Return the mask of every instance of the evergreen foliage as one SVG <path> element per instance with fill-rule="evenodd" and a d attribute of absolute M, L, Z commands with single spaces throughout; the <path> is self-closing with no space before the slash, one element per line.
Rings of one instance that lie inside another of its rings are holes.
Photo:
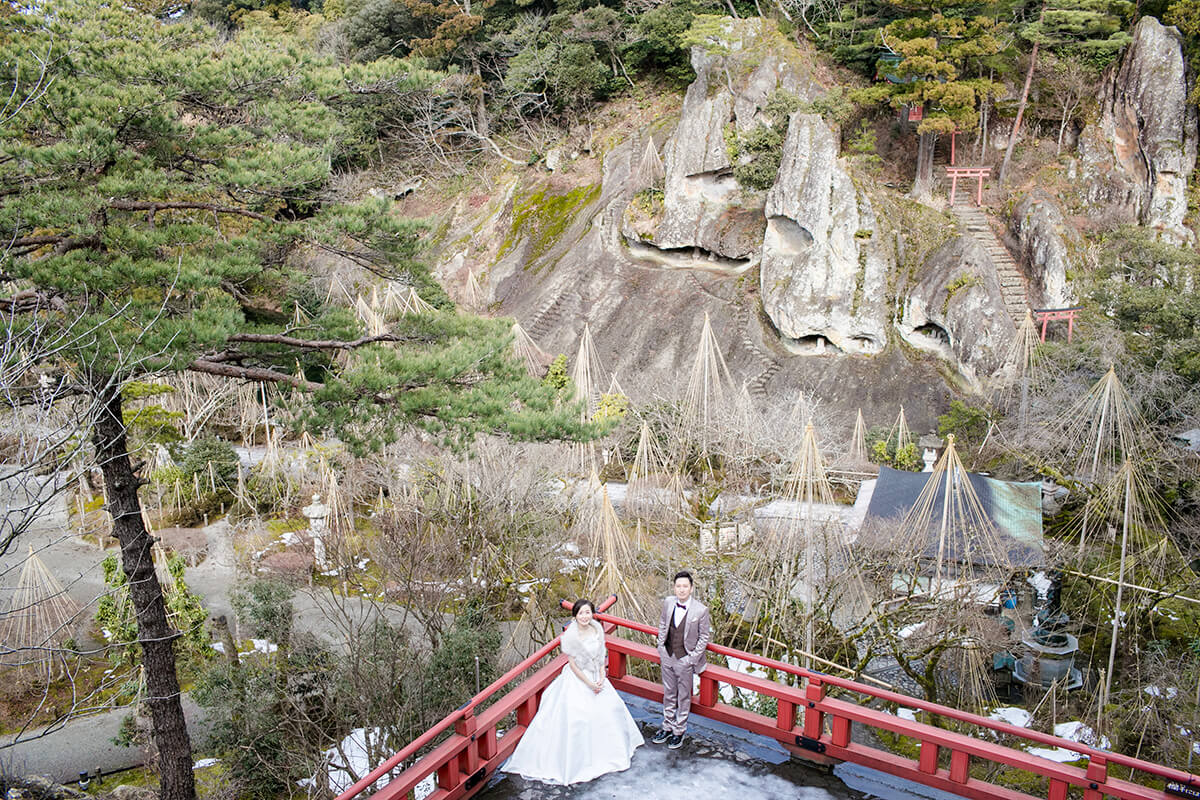
<path fill-rule="evenodd" d="M 1125 28 L 1134 11 L 1134 4 L 1125 0 L 1049 0 L 1045 5 L 1040 18 L 1025 26 L 1021 32 L 1022 37 L 1031 42 L 1036 41 L 1061 56 L 1080 60 L 1096 68 L 1104 67 L 1114 59 L 1121 49 L 1133 40 Z"/>
<path fill-rule="evenodd" d="M 880 34 L 880 43 L 902 57 L 896 64 L 887 66 L 897 82 L 886 82 L 855 92 L 853 97 L 860 102 L 886 102 L 895 107 L 907 106 L 924 108 L 924 115 L 916 128 L 919 134 L 948 134 L 957 129 L 970 129 L 977 124 L 980 104 L 1001 94 L 1004 90 L 1003 85 L 985 76 L 987 62 L 1006 49 L 1008 43 L 1004 26 L 993 17 L 979 16 L 964 18 L 939 13 L 910 17 L 889 23 Z"/>

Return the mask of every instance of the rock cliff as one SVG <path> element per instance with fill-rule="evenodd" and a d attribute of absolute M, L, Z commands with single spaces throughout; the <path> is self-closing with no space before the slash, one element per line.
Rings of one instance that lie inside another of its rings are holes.
<path fill-rule="evenodd" d="M 1157 19 L 1146 15 L 1134 26 L 1133 41 L 1117 69 L 1109 74 L 1102 89 L 1100 122 L 1086 128 L 1079 140 L 1085 197 L 1092 215 L 1106 223 L 1135 223 L 1157 228 L 1176 241 L 1192 241 L 1194 235 L 1182 224 L 1187 210 L 1186 187 L 1197 158 L 1197 110 L 1187 99 L 1189 90 L 1181 35 L 1176 28 L 1163 26 Z"/>
<path fill-rule="evenodd" d="M 1022 259 L 1025 263 L 1030 284 L 1030 299 L 1037 308 L 1061 308 L 1070 306 L 1076 301 L 1068 283 L 1068 273 L 1074 265 L 1075 254 L 1080 252 L 1082 245 L 1078 232 L 1068 223 L 1058 203 L 1044 191 L 1036 190 L 1020 201 L 1014 209 L 1011 225 Z"/>
<path fill-rule="evenodd" d="M 918 283 L 908 292 L 896 327 L 905 341 L 918 349 L 935 354 L 951 362 L 973 391 L 981 393 L 986 389 L 984 380 L 1002 366 L 1014 336 L 1014 329 L 992 261 L 981 244 L 970 237 L 960 237 L 950 241 L 931 256 Z"/>
<path fill-rule="evenodd" d="M 858 189 L 838 156 L 839 143 L 835 134 L 818 115 L 799 113 L 792 115 L 784 145 L 782 161 L 776 182 L 768 193 L 765 208 L 767 224 L 761 255 L 761 292 L 764 309 L 788 347 L 799 352 L 821 352 L 829 345 L 845 353 L 875 354 L 886 346 L 888 276 L 895 262 L 867 195 Z"/>

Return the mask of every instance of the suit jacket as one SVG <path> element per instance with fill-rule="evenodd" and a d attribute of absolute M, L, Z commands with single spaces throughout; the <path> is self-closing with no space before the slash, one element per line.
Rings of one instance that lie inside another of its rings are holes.
<path fill-rule="evenodd" d="M 683 625 L 684 644 L 687 654 L 683 660 L 690 662 L 697 674 L 704 671 L 706 667 L 706 647 L 711 639 L 711 622 L 708 608 L 693 597 L 690 601 Z M 658 629 L 657 646 L 660 656 L 666 656 L 666 639 L 677 602 L 675 596 L 664 598 Z"/>

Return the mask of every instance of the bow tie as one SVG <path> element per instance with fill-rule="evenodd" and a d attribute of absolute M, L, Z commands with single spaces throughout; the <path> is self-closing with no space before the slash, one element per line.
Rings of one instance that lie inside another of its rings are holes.
<path fill-rule="evenodd" d="M 687 606 L 685 604 L 677 603 L 676 606 L 678 609 L 682 609 L 686 610 Z"/>

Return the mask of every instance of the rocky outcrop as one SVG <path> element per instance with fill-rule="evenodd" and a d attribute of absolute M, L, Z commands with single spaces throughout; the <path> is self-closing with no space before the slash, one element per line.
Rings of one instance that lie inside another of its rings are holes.
<path fill-rule="evenodd" d="M 951 362 L 973 390 L 982 392 L 982 379 L 991 374 L 1002 365 L 1010 347 L 1015 333 L 994 268 L 984 248 L 971 237 L 959 237 L 943 246 L 927 262 L 921 279 L 905 298 L 902 314 L 896 325 L 901 337 L 913 347 L 939 356 Z"/>
<path fill-rule="evenodd" d="M 1081 243 L 1078 232 L 1068 222 L 1054 199 L 1041 190 L 1037 190 L 1021 200 L 1014 209 L 1011 226 L 1029 279 L 1031 300 L 1037 308 L 1063 308 L 1073 304 L 1074 297 L 1068 284 L 1068 274 L 1073 264 L 1073 254 L 1080 252 Z"/>
<path fill-rule="evenodd" d="M 892 258 L 868 197 L 858 190 L 838 156 L 838 142 L 835 133 L 818 115 L 798 113 L 791 116 L 779 174 L 766 200 L 767 228 L 761 251 L 761 294 L 764 308 L 786 343 L 799 352 L 822 352 L 830 345 L 844 352 L 874 354 L 886 345 L 887 308 L 884 301 Z"/>
<path fill-rule="evenodd" d="M 734 165 L 725 139 L 729 133 L 768 123 L 762 112 L 772 94 L 780 88 L 809 101 L 816 95 L 816 83 L 787 58 L 791 45 L 781 42 L 766 46 L 779 36 L 771 24 L 761 19 L 730 20 L 722 24 L 719 48 L 693 47 L 690 58 L 697 77 L 686 91 L 679 124 L 666 145 L 662 207 L 649 223 L 627 213 L 624 229 L 632 254 L 669 267 L 693 268 L 700 259 L 711 261 L 714 271 L 744 270 L 756 264 L 762 236 L 762 195 L 742 188 L 732 174 Z"/>
<path fill-rule="evenodd" d="M 1188 179 L 1195 166 L 1197 151 L 1197 112 L 1188 99 L 1187 73 L 1180 34 L 1176 28 L 1163 26 L 1156 18 L 1145 16 L 1135 25 L 1133 40 L 1118 69 L 1104 83 L 1100 121 L 1084 130 L 1079 143 L 1084 182 L 1084 194 L 1092 215 L 1107 223 L 1137 223 L 1158 229 L 1178 241 L 1192 241 L 1193 235 L 1183 224 L 1187 206 L 1186 191 Z"/>

